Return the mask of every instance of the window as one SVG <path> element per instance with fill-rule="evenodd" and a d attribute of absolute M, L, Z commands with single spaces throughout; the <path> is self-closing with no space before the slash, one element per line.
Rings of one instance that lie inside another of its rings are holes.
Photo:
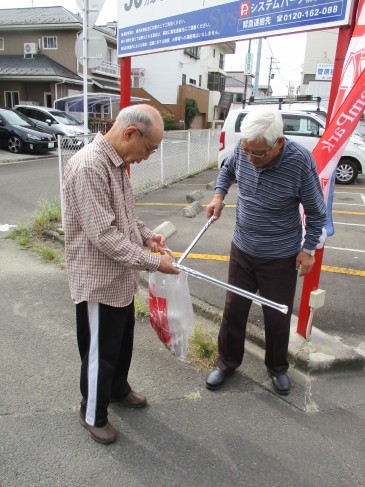
<path fill-rule="evenodd" d="M 50 107 L 54 106 L 52 104 L 52 97 L 51 93 L 49 93 L 45 92 L 44 95 L 44 104 L 46 107 Z"/>
<path fill-rule="evenodd" d="M 51 36 L 53 37 L 43 37 L 42 42 L 43 40 L 43 49 L 57 49 L 57 37 L 55 36 Z"/>
<path fill-rule="evenodd" d="M 284 134 L 299 134 L 300 132 L 300 118 L 285 117 L 284 115 L 283 120 L 284 126 L 283 131 L 284 129 Z"/>
<path fill-rule="evenodd" d="M 223 94 L 225 87 L 225 76 L 224 76 L 220 73 L 214 73 L 214 72 L 208 74 L 208 90 L 213 91 L 219 91 Z"/>
<path fill-rule="evenodd" d="M 232 102 L 235 103 L 242 103 L 243 99 L 243 94 L 241 93 L 233 93 L 233 97 Z"/>
<path fill-rule="evenodd" d="M 284 129 L 284 134 L 289 135 L 305 136 L 318 137 L 319 135 L 319 124 L 307 117 L 289 116 L 283 115 Z"/>
<path fill-rule="evenodd" d="M 219 56 L 219 67 L 220 69 L 224 69 L 224 55 L 221 53 Z"/>
<path fill-rule="evenodd" d="M 41 122 L 47 123 L 47 120 L 51 120 L 51 119 L 50 115 L 44 112 L 40 111 L 36 109 L 33 109 L 33 116 L 29 118 L 33 118 Z"/>
<path fill-rule="evenodd" d="M 4 94 L 4 99 L 5 107 L 9 108 L 13 108 L 15 105 L 19 104 L 19 92 L 5 91 Z"/>
<path fill-rule="evenodd" d="M 118 60 L 117 53 L 116 49 L 110 48 L 108 46 L 107 51 L 107 53 L 105 58 L 104 61 L 108 62 L 108 63 L 117 65 L 118 64 Z"/>
<path fill-rule="evenodd" d="M 303 84 L 309 84 L 310 81 L 314 81 L 315 79 L 315 74 L 304 74 L 303 80 Z"/>
<path fill-rule="evenodd" d="M 203 86 L 202 85 L 202 75 L 199 75 L 199 87 Z"/>
<path fill-rule="evenodd" d="M 190 47 L 192 48 L 188 48 L 184 49 L 184 53 L 190 56 L 191 57 L 198 59 L 200 59 L 200 47 Z"/>
<path fill-rule="evenodd" d="M 139 75 L 132 75 L 131 78 L 132 81 L 131 86 L 133 88 L 138 88 L 142 87 L 140 85 L 140 79 Z"/>
<path fill-rule="evenodd" d="M 34 118 L 34 114 L 32 108 L 24 107 L 21 107 L 17 108 L 17 111 L 21 112 L 21 113 L 30 118 Z"/>
<path fill-rule="evenodd" d="M 190 77 L 189 82 L 191 85 L 196 85 L 196 80 L 195 79 L 191 79 Z"/>
<path fill-rule="evenodd" d="M 0 38 L 0 50 L 4 50 L 4 38 Z"/>
<path fill-rule="evenodd" d="M 186 74 L 182 74 L 182 85 L 186 85 Z"/>

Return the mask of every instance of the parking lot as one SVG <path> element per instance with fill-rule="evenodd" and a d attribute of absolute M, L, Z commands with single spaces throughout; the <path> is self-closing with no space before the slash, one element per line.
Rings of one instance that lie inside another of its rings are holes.
<path fill-rule="evenodd" d="M 335 187 L 333 210 L 335 235 L 327 239 L 319 287 L 327 292 L 324 307 L 315 311 L 314 326 L 325 332 L 338 337 L 346 344 L 357 347 L 363 343 L 365 255 L 365 176 L 360 176 L 355 184 Z M 47 159 L 43 156 L 35 161 L 33 155 L 17 156 L 6 151 L 1 151 L 3 166 L 1 176 L 3 202 L 0 212 L 0 224 L 22 224 L 30 218 L 42 195 L 50 198 L 59 197 L 58 164 L 56 158 Z M 136 213 L 153 229 L 165 221 L 169 221 L 176 227 L 176 231 L 168 240 L 168 244 L 173 251 L 182 254 L 206 223 L 204 210 L 192 218 L 183 217 L 183 208 L 188 205 L 186 196 L 199 189 L 204 195 L 201 201 L 203 206 L 209 202 L 213 194 L 213 189 L 217 174 L 217 169 L 210 169 L 195 176 L 139 197 L 136 202 Z M 185 265 L 222 281 L 226 281 L 229 251 L 235 216 L 236 189 L 234 185 L 226 199 L 227 204 L 220 220 L 211 226 L 194 248 L 188 259 L 184 261 Z M 219 287 L 191 277 L 189 281 L 191 293 L 204 301 L 221 309 L 224 303 L 225 291 Z M 261 326 L 262 322 L 262 313 L 259 307 L 253 306 L 249 321 Z M 298 279 L 294 313 L 298 315 L 301 293 L 302 279 Z"/>
<path fill-rule="evenodd" d="M 361 176 L 354 185 L 340 186 L 336 185 L 333 206 L 333 215 L 335 234 L 327 239 L 321 271 L 320 288 L 326 290 L 326 298 L 324 307 L 315 311 L 314 325 L 324 332 L 337 336 L 346 344 L 356 347 L 362 343 L 363 335 L 365 256 L 365 177 Z M 208 185 L 216 180 L 216 170 L 208 170 L 196 176 L 137 198 L 136 209 L 138 214 L 152 229 L 165 221 L 171 222 L 177 230 L 168 240 L 169 247 L 179 255 L 186 249 L 206 223 L 205 211 L 200 212 L 193 218 L 183 217 L 183 208 L 188 205 L 186 195 L 199 190 L 205 194 L 200 201 L 203 207 L 210 202 L 214 191 L 211 187 L 207 189 Z M 235 217 L 236 187 L 234 185 L 226 198 L 226 206 L 219 221 L 210 227 L 196 245 L 189 256 L 184 262 L 186 266 L 225 282 L 227 275 L 229 250 Z M 225 297 L 225 291 L 219 287 L 191 277 L 189 280 L 191 293 L 210 304 L 222 309 Z M 259 325 L 263 322 L 261 309 L 257 306 L 252 307 L 250 321 Z M 302 279 L 298 279 L 297 290 L 294 313 L 298 315 L 301 293 Z"/>

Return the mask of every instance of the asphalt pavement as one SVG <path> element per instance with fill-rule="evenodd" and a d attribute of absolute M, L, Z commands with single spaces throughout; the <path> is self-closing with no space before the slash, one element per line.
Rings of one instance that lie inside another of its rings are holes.
<path fill-rule="evenodd" d="M 365 485 L 365 466 L 363 461 L 365 401 L 363 354 L 364 332 L 357 329 L 357 346 L 344 345 L 336 335 L 315 328 L 312 340 L 308 343 L 296 337 L 294 316 L 291 343 L 291 393 L 283 398 L 275 394 L 263 365 L 262 324 L 258 322 L 261 311 L 258 305 L 253 311 L 244 363 L 219 391 L 210 392 L 203 386 L 207 372 L 189 360 L 177 360 L 161 345 L 146 318 L 138 318 L 130 380 L 134 388 L 148 397 L 149 406 L 143 410 L 129 410 L 116 405 L 110 407 L 110 421 L 120 432 L 117 442 L 109 447 L 95 443 L 78 423 L 79 393 L 78 387 L 79 361 L 76 344 L 74 307 L 69 296 L 66 273 L 55 265 L 45 263 L 32 253 L 21 249 L 12 241 L 0 238 L 0 299 L 2 338 L 0 342 L 1 361 L 0 396 L 0 487 L 61 486 L 162 487 L 309 486 L 357 487 Z M 168 246 L 179 255 L 195 237 L 206 221 L 203 210 L 192 218 L 183 217 L 182 209 L 187 206 L 186 195 L 199 189 L 205 193 L 201 203 L 209 202 L 212 191 L 208 183 L 214 180 L 214 171 L 207 171 L 195 177 L 139 198 L 135 205 L 139 215 L 153 229 L 168 221 L 177 229 L 168 239 Z M 227 258 L 234 219 L 234 208 L 226 207 L 221 220 L 210 227 L 184 264 L 224 281 L 227 273 Z M 224 290 L 189 277 L 196 313 L 196 320 L 216 329 L 224 300 Z"/>
<path fill-rule="evenodd" d="M 348 269 L 348 274 L 329 272 L 322 272 L 321 285 L 327 293 L 324 307 L 314 311 L 314 324 L 309 342 L 296 333 L 303 279 L 299 277 L 298 282 L 289 348 L 290 360 L 293 366 L 313 372 L 320 372 L 332 369 L 350 368 L 364 370 L 365 343 L 363 321 L 364 299 L 364 276 L 365 260 L 361 250 L 356 255 L 357 260 L 350 261 L 353 266 L 356 261 L 356 270 Z M 212 169 L 167 187 L 147 194 L 136 201 L 136 209 L 138 216 L 152 228 L 171 230 L 171 226 L 176 230 L 167 240 L 167 244 L 179 257 L 200 232 L 206 223 L 205 206 L 213 198 L 216 170 Z M 235 204 L 237 197 L 237 187 L 233 186 L 225 199 L 226 205 L 219 220 L 209 227 L 199 240 L 183 263 L 188 267 L 222 282 L 227 281 L 228 259 L 235 218 Z M 195 309 L 199 315 L 203 314 L 215 322 L 220 322 L 225 298 L 225 290 L 215 285 L 189 276 L 190 293 L 196 298 Z M 247 337 L 264 348 L 264 333 L 261 307 L 254 305 L 251 310 Z M 197 204 L 202 207 L 192 218 L 185 217 L 187 207 Z M 332 270 L 336 270 L 332 255 L 325 252 L 324 264 Z M 345 289 L 343 299 L 351 302 L 344 313 L 342 299 L 339 295 L 339 289 Z M 348 286 L 349 278 L 356 284 L 351 287 L 351 296 Z M 356 245 L 361 247 L 361 242 L 365 243 L 364 237 L 356 241 Z M 192 203 L 187 202 L 196 196 L 202 198 Z M 345 257 L 341 257 L 342 266 Z M 316 327 L 316 319 L 320 325 Z"/>
<path fill-rule="evenodd" d="M 315 311 L 310 340 L 306 340 L 297 333 L 297 325 L 303 280 L 299 277 L 294 309 L 289 349 L 289 357 L 292 365 L 301 369 L 313 372 L 347 368 L 364 370 L 365 362 L 365 342 L 363 324 L 363 281 L 365 265 L 364 250 L 359 250 L 354 259 L 346 261 L 341 255 L 341 265 L 348 264 L 348 273 L 321 272 L 320 286 L 326 291 L 325 306 Z M 136 200 L 136 213 L 151 228 L 166 234 L 168 245 L 177 257 L 184 252 L 206 224 L 205 207 L 213 195 L 217 170 L 211 169 L 140 197 Z M 182 264 L 188 267 L 222 282 L 227 281 L 228 258 L 235 217 L 235 204 L 237 197 L 237 188 L 234 184 L 225 200 L 227 204 L 219 221 L 210 226 L 191 251 Z M 205 317 L 215 323 L 220 323 L 225 297 L 225 290 L 215 285 L 189 276 L 189 285 L 197 315 Z M 264 349 L 264 333 L 261 307 L 254 305 L 251 310 L 247 337 Z M 13 154 L 5 150 L 0 150 L 0 162 L 12 162 L 51 157 L 55 156 L 54 151 L 43 154 Z M 348 197 L 348 190 L 364 189 L 365 178 L 360 178 L 356 185 L 338 188 L 345 191 L 344 195 Z M 337 261 L 332 261 L 325 251 L 323 264 L 327 267 L 338 268 Z M 356 244 L 365 248 L 365 239 L 355 234 Z M 349 245 L 335 235 L 335 244 L 344 246 Z M 141 273 L 141 284 L 147 286 L 147 274 Z M 357 284 L 348 287 L 349 279 Z M 349 239 L 349 229 L 343 233 Z M 340 298 L 340 290 L 344 297 Z M 349 268 L 356 265 L 356 269 Z"/>

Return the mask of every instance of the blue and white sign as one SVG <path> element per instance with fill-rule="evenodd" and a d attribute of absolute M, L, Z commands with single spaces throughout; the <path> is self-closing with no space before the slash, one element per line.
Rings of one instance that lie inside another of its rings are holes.
<path fill-rule="evenodd" d="M 333 77 L 334 65 L 333 63 L 318 63 L 316 67 L 316 69 L 315 80 L 319 80 L 324 81 L 322 80 L 328 81 L 332 80 Z"/>
<path fill-rule="evenodd" d="M 189 46 L 273 36 L 317 29 L 326 29 L 349 24 L 352 4 L 352 0 L 250 0 L 244 1 L 216 0 L 140 0 L 119 0 L 118 25 L 118 57 L 184 48 Z"/>

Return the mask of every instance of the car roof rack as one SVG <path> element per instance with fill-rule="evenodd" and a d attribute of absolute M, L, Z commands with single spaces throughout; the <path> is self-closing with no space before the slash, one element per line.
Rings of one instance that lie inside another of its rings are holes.
<path fill-rule="evenodd" d="M 321 97 L 313 97 L 313 95 L 298 95 L 294 97 L 278 96 L 280 97 L 267 97 L 255 99 L 253 95 L 249 98 L 248 105 L 259 105 L 274 104 L 278 105 L 278 109 L 280 110 L 282 109 L 282 105 L 286 104 L 301 103 L 310 103 L 317 102 L 317 112 L 321 111 L 320 105 Z"/>

